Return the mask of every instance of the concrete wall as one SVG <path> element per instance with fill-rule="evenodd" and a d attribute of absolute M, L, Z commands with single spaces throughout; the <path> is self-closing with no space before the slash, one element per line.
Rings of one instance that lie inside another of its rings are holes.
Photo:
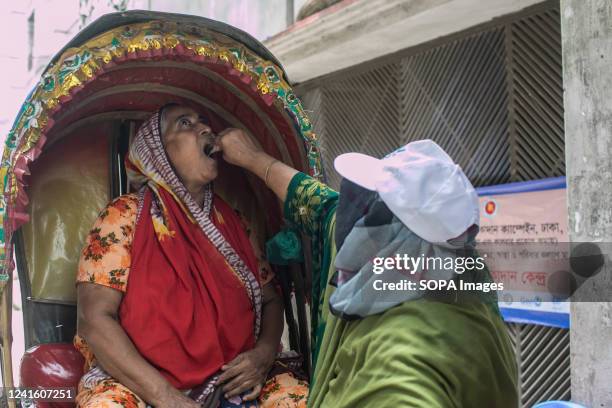
<path fill-rule="evenodd" d="M 568 186 L 568 209 L 570 221 L 570 237 L 573 242 L 612 242 L 612 69 L 612 3 L 608 0 L 561 0 L 561 15 L 563 50 L 566 155 Z M 612 291 L 611 266 L 609 259 L 603 270 L 593 279 L 580 289 L 586 294 L 582 302 L 574 301 L 571 306 L 571 345 L 572 399 L 589 407 L 612 407 L 612 303 L 588 302 L 589 294 L 597 293 L 609 295 Z"/>
<path fill-rule="evenodd" d="M 495 18 L 514 13 L 543 1 L 541 0 L 345 0 L 325 10 L 298 22 L 283 33 L 267 40 L 265 44 L 284 66 L 290 79 L 295 83 L 302 82 L 390 54 L 488 22 Z"/>
<path fill-rule="evenodd" d="M 287 28 L 287 0 L 233 0 L 229 1 L 209 0 L 137 0 L 133 3 L 144 3 L 139 7 L 152 10 L 197 15 L 222 21 L 244 30 L 258 39 L 263 40 L 279 33 Z M 293 0 L 294 6 L 294 17 L 298 12 L 305 0 Z"/>

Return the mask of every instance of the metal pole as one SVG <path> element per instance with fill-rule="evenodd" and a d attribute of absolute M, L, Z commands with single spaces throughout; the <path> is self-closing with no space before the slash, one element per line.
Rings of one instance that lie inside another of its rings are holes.
<path fill-rule="evenodd" d="M 294 0 L 286 0 L 286 11 L 287 9 L 286 19 L 287 27 L 293 25 L 294 21 Z"/>
<path fill-rule="evenodd" d="M 11 352 L 12 348 L 12 282 L 13 274 L 9 271 L 9 277 L 5 287 L 1 289 L 0 310 L 0 335 L 2 364 L 2 376 L 4 391 L 14 387 L 14 383 L 12 367 L 12 356 Z M 7 398 L 8 408 L 16 408 L 15 400 L 11 400 Z M 4 396 L 6 399 L 6 391 Z"/>

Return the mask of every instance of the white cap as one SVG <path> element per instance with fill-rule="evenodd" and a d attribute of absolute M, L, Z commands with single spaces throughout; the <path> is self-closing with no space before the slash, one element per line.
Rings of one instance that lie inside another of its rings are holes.
<path fill-rule="evenodd" d="M 422 140 L 409 143 L 380 160 L 360 153 L 348 153 L 338 156 L 335 160 L 334 165 L 338 173 L 349 180 L 369 190 L 377 191 L 381 198 L 389 208 L 409 229 L 422 238 L 432 243 L 443 243 L 464 233 L 470 226 L 479 224 L 479 202 L 474 188 L 461 169 L 440 146 L 430 140 Z"/>

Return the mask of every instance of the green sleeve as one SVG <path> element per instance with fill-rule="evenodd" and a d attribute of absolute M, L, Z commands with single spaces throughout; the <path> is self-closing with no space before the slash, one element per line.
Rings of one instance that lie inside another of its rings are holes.
<path fill-rule="evenodd" d="M 326 314 L 323 295 L 328 282 L 328 272 L 331 265 L 334 251 L 333 236 L 335 221 L 335 211 L 338 198 L 338 193 L 324 184 L 302 173 L 297 173 L 290 182 L 284 207 L 284 215 L 287 221 L 310 238 L 310 256 L 312 277 L 311 302 L 311 338 L 312 356 L 316 359 L 324 330 Z M 313 360 L 313 369 L 317 361 Z"/>
<path fill-rule="evenodd" d="M 303 173 L 297 173 L 290 182 L 284 206 L 284 217 L 302 232 L 314 238 L 314 235 L 321 234 L 325 229 L 325 223 L 328 221 L 330 213 L 334 211 L 338 198 L 338 193 L 324 184 L 309 176 Z"/>

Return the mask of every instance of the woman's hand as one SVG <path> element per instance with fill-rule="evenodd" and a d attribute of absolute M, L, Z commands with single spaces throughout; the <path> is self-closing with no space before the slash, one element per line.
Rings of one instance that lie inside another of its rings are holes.
<path fill-rule="evenodd" d="M 154 402 L 154 408 L 200 408 L 200 404 L 191 399 L 176 389 L 172 389 L 165 393 L 159 400 Z"/>
<path fill-rule="evenodd" d="M 216 384 L 224 384 L 223 388 L 226 398 L 230 398 L 252 389 L 250 393 L 243 398 L 246 400 L 252 400 L 258 397 L 267 375 L 274 361 L 275 355 L 275 351 L 269 347 L 263 346 L 257 346 L 254 348 L 239 355 L 227 364 L 221 368 L 223 372 L 219 378 Z"/>
<path fill-rule="evenodd" d="M 228 128 L 219 133 L 217 142 L 223 153 L 224 160 L 231 164 L 249 169 L 257 159 L 257 156 L 263 153 L 262 151 L 243 130 L 234 128 Z"/>
<path fill-rule="evenodd" d="M 222 150 L 224 160 L 231 164 L 241 167 L 251 172 L 263 180 L 272 191 L 283 201 L 285 200 L 288 186 L 292 178 L 298 171 L 276 160 L 261 150 L 249 136 L 242 130 L 233 128 L 229 128 L 220 132 L 216 144 Z"/>

